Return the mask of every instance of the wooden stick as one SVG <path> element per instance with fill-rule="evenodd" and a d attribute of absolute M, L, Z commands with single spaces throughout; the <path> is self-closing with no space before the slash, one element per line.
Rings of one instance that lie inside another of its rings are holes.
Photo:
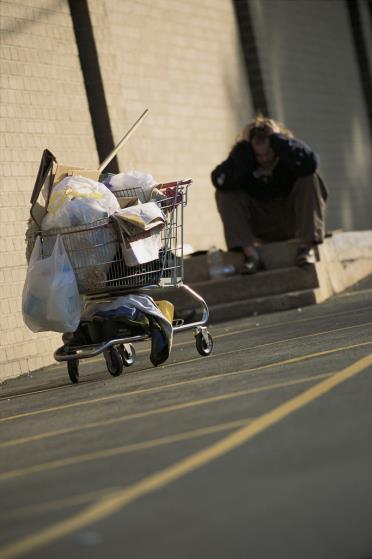
<path fill-rule="evenodd" d="M 125 142 L 127 140 L 137 127 L 141 121 L 149 111 L 149 109 L 146 109 L 132 126 L 121 139 L 119 142 L 112 151 L 101 164 L 97 170 L 101 173 L 104 169 L 114 157 L 120 149 Z"/>

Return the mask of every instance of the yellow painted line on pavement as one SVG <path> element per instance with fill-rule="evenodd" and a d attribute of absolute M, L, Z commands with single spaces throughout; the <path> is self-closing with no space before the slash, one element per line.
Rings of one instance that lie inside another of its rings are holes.
<path fill-rule="evenodd" d="M 0 423 L 53 412 L 84 406 L 97 404 L 99 403 L 137 395 L 156 392 L 184 385 L 223 379 L 241 374 L 250 373 L 291 364 L 348 350 L 367 346 L 372 344 L 372 340 L 370 341 L 358 343 L 304 355 L 297 357 L 288 359 L 259 366 L 226 373 L 219 373 L 211 374 L 205 377 L 200 377 L 179 382 L 142 389 L 117 393 L 110 395 L 87 400 L 80 400 L 76 402 L 61 405 L 22 413 L 2 418 L 0 418 Z"/>
<path fill-rule="evenodd" d="M 0 548 L 0 559 L 10 559 L 28 553 L 48 544 L 66 535 L 77 531 L 112 514 L 149 493 L 156 491 L 228 453 L 242 445 L 265 430 L 276 424 L 288 416 L 329 392 L 342 383 L 368 368 L 372 366 L 372 353 L 329 378 L 324 380 L 297 396 L 289 400 L 211 445 L 168 467 L 146 477 L 142 480 L 88 507 L 84 510 L 64 520 Z"/>
<path fill-rule="evenodd" d="M 213 340 L 221 338 L 228 337 L 238 334 L 255 331 L 259 332 L 279 327 L 280 323 L 265 325 L 261 326 L 257 325 L 235 330 L 229 327 L 223 327 L 213 326 Z M 23 393 L 0 396 L 0 401 L 7 401 L 26 396 L 33 395 L 49 391 L 68 388 L 75 389 L 72 385 L 66 384 L 55 387 L 48 387 Z M 332 313 L 328 313 L 317 316 L 300 319 L 296 319 L 292 321 L 293 325 L 310 322 L 317 321 L 323 318 L 336 317 L 349 314 L 355 314 L 355 309 Z M 260 345 L 242 349 L 237 351 L 256 349 L 268 345 L 290 341 L 314 335 L 322 335 L 326 332 L 321 332 L 313 334 L 308 334 L 298 337 L 285 340 L 279 340 Z M 162 368 L 174 367 L 175 364 L 180 364 L 187 363 L 204 359 L 204 357 L 196 357 L 186 361 L 162 364 Z M 188 345 L 195 345 L 195 339 L 190 339 L 171 344 L 173 348 Z M 103 379 L 84 379 L 79 385 L 102 382 Z M 89 359 L 90 364 L 101 361 L 102 356 L 99 355 Z M 136 349 L 136 355 L 148 353 L 149 349 Z M 372 306 L 367 306 L 357 310 L 359 312 L 368 312 Z M 54 364 L 53 371 L 61 368 L 62 363 Z M 208 358 L 226 355 L 226 353 L 220 354 L 213 353 Z M 153 367 L 149 367 L 135 372 L 150 370 Z M 52 369 L 48 366 L 48 374 Z M 260 319 L 261 314 L 254 319 Z M 347 328 L 359 327 L 355 325 Z M 328 332 L 333 332 L 340 329 L 336 329 Z M 221 330 L 220 334 L 214 333 Z M 150 340 L 148 340 L 140 343 L 146 343 Z"/>
<path fill-rule="evenodd" d="M 229 351 L 225 351 L 221 353 L 212 353 L 208 358 L 209 360 L 223 356 L 231 355 L 244 352 L 271 346 L 277 344 L 284 344 L 290 342 L 319 336 L 323 336 L 327 334 L 335 333 L 357 328 L 361 328 L 372 325 L 372 322 L 368 322 L 361 324 L 328 330 L 284 339 L 268 342 L 254 346 L 239 348 Z M 174 367 L 175 364 L 180 365 L 195 362 L 206 358 L 202 356 L 200 357 L 194 357 L 190 359 L 167 364 L 164 365 L 163 368 Z M 212 339 L 216 339 L 215 335 Z M 234 332 L 235 334 L 240 332 Z"/>
<path fill-rule="evenodd" d="M 224 357 L 228 355 L 249 351 L 278 344 L 284 344 L 289 342 L 327 334 L 371 325 L 371 322 L 330 330 L 283 339 L 247 347 L 240 348 L 229 351 L 225 351 L 222 353 L 214 353 L 209 356 L 208 360 L 215 358 Z M 38 394 L 45 392 L 69 388 L 73 390 L 76 389 L 70 383 L 55 387 L 48 387 L 38 390 L 31 390 L 28 392 L 7 396 L 0 396 L 0 401 L 8 401 L 17 398 Z M 181 365 L 204 360 L 205 356 L 201 356 L 181 361 L 169 362 L 163 365 L 162 364 L 162 369 L 170 368 L 176 365 Z M 81 382 L 81 384 L 102 382 L 102 379 L 86 379 Z M 227 335 L 231 335 L 239 333 L 243 333 L 252 329 L 243 329 L 245 330 L 229 332 Z M 152 366 L 147 369 L 136 371 L 136 373 L 151 370 Z M 212 338 L 216 339 L 223 336 L 222 334 L 217 336 L 215 334 Z M 6 418 L 0 419 L 0 420 L 0 422 L 8 419 Z M 136 354 L 141 353 L 137 351 Z M 195 343 L 193 340 L 191 343 Z M 180 345 L 185 345 L 181 343 Z M 270 328 L 271 326 L 266 327 Z"/>
<path fill-rule="evenodd" d="M 324 378 L 334 373 L 323 373 L 323 374 L 306 377 L 260 387 L 247 389 L 187 402 L 183 403 L 166 406 L 142 412 L 137 412 L 116 418 L 88 423 L 72 427 L 50 431 L 7 441 L 0 443 L 0 448 L 6 448 L 19 445 L 82 431 L 88 429 L 104 427 L 136 419 L 139 419 L 167 413 L 179 411 L 197 406 L 205 405 L 221 401 L 258 393 L 287 387 L 318 380 L 320 378 Z M 0 471 L 0 481 L 2 474 Z"/>
<path fill-rule="evenodd" d="M 213 335 L 214 339 L 222 338 L 226 336 L 229 336 L 242 333 L 254 331 L 260 331 L 280 327 L 280 323 L 274 323 L 276 324 L 262 326 L 258 326 L 240 329 L 228 331 L 224 333 Z M 353 325 L 339 328 L 323 332 L 302 335 L 301 337 L 312 336 L 316 336 L 325 333 L 339 331 L 356 327 L 372 324 L 370 321 L 366 323 Z M 324 316 L 319 317 L 315 317 L 300 319 L 298 319 L 292 322 L 292 325 L 297 325 L 295 324 L 310 322 L 315 320 L 320 321 L 318 320 Z M 349 314 L 353 311 L 347 311 L 339 313 L 335 313 L 335 315 L 344 314 Z M 364 311 L 362 312 L 368 311 L 371 307 L 367 307 L 360 310 Z M 330 315 L 323 315 L 327 318 L 335 316 L 331 313 Z M 256 319 L 260 319 L 257 316 Z M 295 338 L 289 338 L 292 339 L 297 339 Z"/>
<path fill-rule="evenodd" d="M 60 468 L 100 459 L 104 459 L 124 454 L 141 451 L 148 449 L 175 443 L 235 428 L 247 423 L 253 419 L 246 418 L 226 423 L 197 429 L 192 431 L 175 434 L 141 442 L 113 448 L 56 460 L 45 463 L 6 472 L 0 474 L 0 481 L 12 479 Z"/>
<path fill-rule="evenodd" d="M 5 511 L 3 516 L 6 520 L 20 518 L 33 515 L 60 510 L 94 501 L 123 489 L 123 487 L 116 486 L 118 487 L 113 487 L 74 495 L 67 497 L 53 500 L 33 505 L 21 507 L 14 509 Z"/>
<path fill-rule="evenodd" d="M 263 332 L 261 331 L 280 327 L 280 322 L 277 322 L 273 324 L 259 326 L 255 325 L 244 328 L 236 329 L 230 328 L 214 326 L 213 329 L 213 333 L 219 330 L 222 332 L 218 334 L 213 334 L 213 339 L 217 339 L 242 333 L 256 331 Z M 318 321 L 324 318 L 336 318 L 344 315 L 351 314 L 355 315 L 356 313 L 355 309 L 351 309 L 334 313 L 327 313 L 317 316 L 302 318 L 301 319 L 297 318 L 292 320 L 291 324 L 294 325 L 316 321 Z M 173 346 L 181 346 L 187 344 L 195 344 L 194 340 L 188 341 L 173 344 Z M 372 309 L 372 305 L 358 309 L 358 312 L 367 312 Z M 263 315 L 258 315 L 255 317 L 251 317 L 252 320 L 260 320 Z"/>

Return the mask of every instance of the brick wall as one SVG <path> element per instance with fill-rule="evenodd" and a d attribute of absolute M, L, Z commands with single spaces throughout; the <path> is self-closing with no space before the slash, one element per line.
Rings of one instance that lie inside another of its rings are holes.
<path fill-rule="evenodd" d="M 150 109 L 149 115 L 128 142 L 119 157 L 120 171 L 135 169 L 151 173 L 159 181 L 190 177 L 194 179 L 185 220 L 185 241 L 196 248 L 207 248 L 213 244 L 224 245 L 221 225 L 215 208 L 213 192 L 209 177 L 210 170 L 225 156 L 241 124 L 250 114 L 250 104 L 235 25 L 233 8 L 229 0 L 190 0 L 183 2 L 168 0 L 93 0 L 89 6 L 115 144 L 146 107 Z M 32 334 L 23 324 L 21 312 L 21 296 L 26 270 L 24 237 L 29 210 L 29 201 L 42 152 L 46 146 L 56 155 L 59 162 L 93 168 L 99 163 L 68 2 L 52 0 L 2 0 L 0 5 L 2 33 L 0 52 L 1 73 L 0 282 L 0 321 L 1 327 L 0 380 L 37 369 L 53 362 L 53 352 L 60 342 L 60 335 L 47 333 Z"/>
<path fill-rule="evenodd" d="M 345 2 L 332 0 L 310 0 L 295 2 L 291 0 L 251 0 L 261 63 L 268 100 L 274 118 L 284 121 L 298 136 L 306 141 L 320 154 L 321 160 L 320 172 L 327 182 L 330 192 L 327 223 L 329 228 L 360 229 L 371 229 L 370 208 L 372 204 L 371 178 L 372 174 L 372 156 L 371 131 L 368 125 L 368 119 Z M 367 43 L 371 46 L 370 30 L 366 2 L 359 2 Z M 372 53 L 370 49 L 370 61 L 372 64 Z"/>
<path fill-rule="evenodd" d="M 253 114 L 232 0 L 88 0 L 89 8 L 112 132 L 116 143 L 146 107 L 150 113 L 118 155 L 120 171 L 135 169 L 150 173 L 159 181 L 190 177 L 194 179 L 185 216 L 185 242 L 197 249 L 205 249 L 214 244 L 224 247 L 222 228 L 216 211 L 209 173 L 227 154 L 241 128 Z M 37 369 L 52 362 L 52 355 L 60 340 L 59 334 L 33 334 L 22 324 L 21 295 L 26 270 L 24 238 L 31 194 L 42 151 L 47 146 L 62 163 L 94 168 L 99 161 L 73 26 L 67 0 L 2 0 L 0 4 L 2 35 L 0 50 L 1 171 L 0 176 L 0 380 Z M 340 0 L 249 0 L 267 97 L 274 117 L 282 120 L 321 154 L 322 173 L 330 185 L 329 226 L 359 229 L 370 228 L 371 187 L 371 140 L 368 130 L 360 80 L 345 3 Z M 366 4 L 360 2 L 364 30 L 368 29 Z"/>
<path fill-rule="evenodd" d="M 138 169 L 151 173 L 159 181 L 190 177 L 194 180 L 185 217 L 185 241 L 197 249 L 206 248 L 216 243 L 223 244 L 222 229 L 215 209 L 214 190 L 210 182 L 210 172 L 225 155 L 233 142 L 239 126 L 250 114 L 250 98 L 247 88 L 231 1 L 189 0 L 185 2 L 175 2 L 171 0 L 126 2 L 91 2 L 92 16 L 110 116 L 115 138 L 120 138 L 128 125 L 146 108 L 150 109 L 149 116 L 119 154 L 120 170 Z"/>
<path fill-rule="evenodd" d="M 34 370 L 51 362 L 53 351 L 61 339 L 58 334 L 33 334 L 24 326 L 21 313 L 21 295 L 26 269 L 24 236 L 30 207 L 29 202 L 42 151 L 46 147 L 56 154 L 61 162 L 68 162 L 76 165 L 82 161 L 88 166 L 97 164 L 97 159 L 91 125 L 69 11 L 65 2 L 16 0 L 7 1 L 3 0 L 0 7 L 1 11 L 2 40 L 0 50 L 1 72 L 1 122 L 0 233 L 0 320 L 1 325 L 0 380 Z"/>

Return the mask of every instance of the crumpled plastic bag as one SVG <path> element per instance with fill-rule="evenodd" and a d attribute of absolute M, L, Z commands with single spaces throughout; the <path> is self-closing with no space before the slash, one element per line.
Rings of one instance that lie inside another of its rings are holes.
<path fill-rule="evenodd" d="M 80 322 L 81 304 L 78 288 L 74 272 L 60 236 L 58 235 L 51 255 L 43 259 L 41 242 L 40 237 L 37 237 L 30 259 L 22 295 L 22 308 L 23 320 L 29 329 L 34 332 L 50 331 L 63 332 L 72 332 L 76 330 Z"/>
<path fill-rule="evenodd" d="M 121 173 L 111 176 L 109 180 L 106 183 L 109 189 L 117 194 L 119 192 L 123 195 L 126 190 L 129 191 L 130 195 L 136 195 L 141 202 L 147 202 L 151 200 L 153 191 L 157 184 L 156 181 L 152 175 L 137 170 L 133 170 L 125 173 Z"/>
<path fill-rule="evenodd" d="M 54 186 L 47 208 L 48 212 L 45 216 L 42 222 L 41 227 L 44 231 L 48 230 L 82 225 L 92 223 L 100 219 L 105 218 L 111 215 L 120 208 L 119 202 L 109 189 L 102 183 L 80 176 L 68 176 Z"/>

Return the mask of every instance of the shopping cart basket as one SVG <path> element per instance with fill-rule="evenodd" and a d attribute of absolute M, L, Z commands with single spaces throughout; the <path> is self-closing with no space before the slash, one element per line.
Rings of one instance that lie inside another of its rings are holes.
<path fill-rule="evenodd" d="M 177 318 L 173 323 L 173 333 L 192 328 L 195 338 L 196 348 L 200 355 L 207 356 L 213 351 L 213 340 L 206 326 L 209 316 L 209 311 L 205 300 L 183 282 L 183 225 L 184 209 L 187 204 L 188 188 L 193 180 L 187 179 L 156 185 L 159 195 L 155 202 L 161 209 L 166 222 L 161 232 L 161 240 L 158 258 L 147 263 L 128 266 L 123 255 L 123 244 L 127 241 L 113 217 L 102 219 L 90 224 L 39 232 L 42 244 L 43 257 L 49 256 L 52 252 L 57 235 L 61 236 L 75 273 L 80 293 L 84 298 L 85 305 L 95 301 L 111 301 L 116 297 L 127 294 L 139 294 L 154 293 L 157 299 L 164 299 L 163 288 L 182 289 L 201 307 L 202 315 L 199 321 L 186 322 Z M 97 325 L 87 322 L 81 322 L 76 335 L 64 335 L 64 345 L 55 351 L 54 356 L 58 362 L 66 361 L 70 380 L 74 383 L 79 382 L 79 361 L 103 353 L 109 373 L 113 376 L 121 375 L 124 366 L 131 366 L 135 360 L 135 351 L 132 343 L 149 339 L 152 334 L 148 331 L 129 331 L 113 322 L 100 325 L 97 333 Z M 116 197 L 127 196 L 141 198 L 142 194 L 141 189 L 133 188 L 115 192 Z"/>

